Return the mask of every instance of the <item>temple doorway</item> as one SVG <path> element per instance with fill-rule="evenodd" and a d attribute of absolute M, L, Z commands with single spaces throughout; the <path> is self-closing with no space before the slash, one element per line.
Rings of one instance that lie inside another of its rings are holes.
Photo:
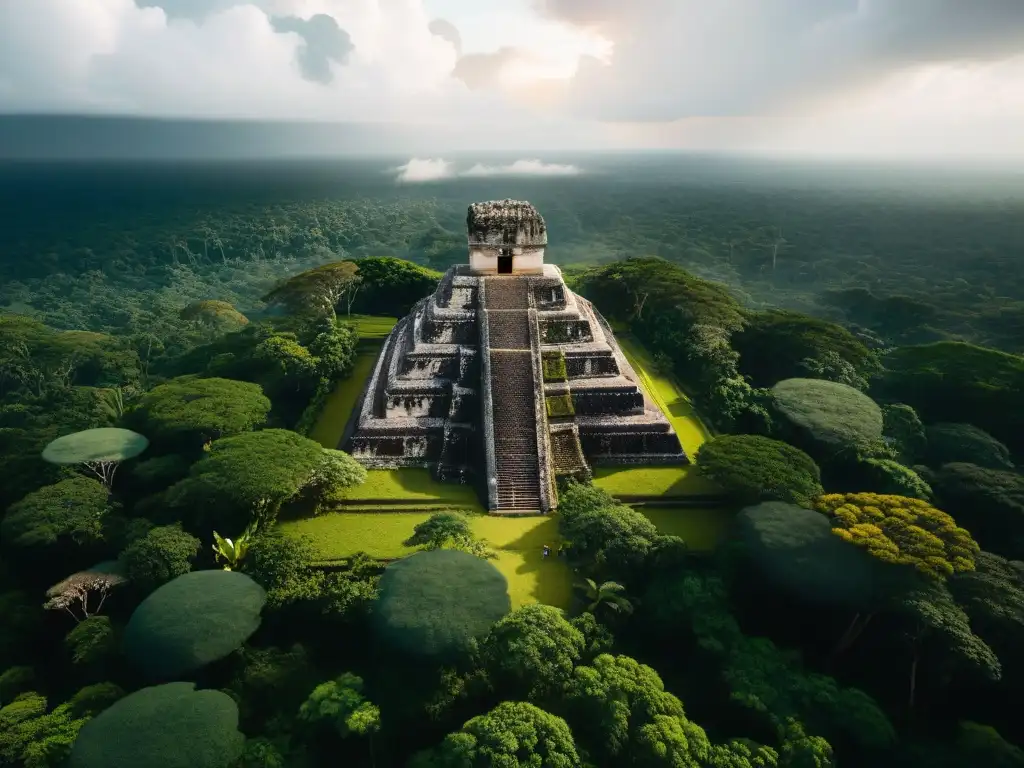
<path fill-rule="evenodd" d="M 498 274 L 512 274 L 513 270 L 513 256 L 509 253 L 502 252 L 498 257 Z"/>

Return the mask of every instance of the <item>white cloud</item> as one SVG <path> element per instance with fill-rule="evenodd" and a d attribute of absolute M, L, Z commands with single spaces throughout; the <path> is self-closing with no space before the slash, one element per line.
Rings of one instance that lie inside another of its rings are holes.
<path fill-rule="evenodd" d="M 512 176 L 526 175 L 531 176 L 556 176 L 577 175 L 582 172 L 578 167 L 570 164 L 545 163 L 539 160 L 521 159 L 507 165 L 486 165 L 478 163 L 459 173 L 460 176 L 469 177 Z"/>
<path fill-rule="evenodd" d="M 515 176 L 566 176 L 577 175 L 583 172 L 577 166 L 569 164 L 546 163 L 535 159 L 520 159 L 505 165 L 486 165 L 479 162 L 463 170 L 457 170 L 452 162 L 439 158 L 413 158 L 404 164 L 393 169 L 398 183 L 428 182 L 461 177 L 477 178 L 484 177 Z"/>
<path fill-rule="evenodd" d="M 409 183 L 435 181 L 453 177 L 455 173 L 452 163 L 441 159 L 428 159 L 412 158 L 407 163 L 394 169 L 397 173 L 396 181 L 403 183 Z"/>
<path fill-rule="evenodd" d="M 395 124 L 432 139 L 388 148 L 429 157 L 453 149 L 503 148 L 526 152 L 574 146 L 758 148 L 809 151 L 966 152 L 981 149 L 1024 154 L 1024 64 L 1024 0 L 611 0 L 149 0 L 0 0 L 0 112 L 70 112 L 172 117 L 290 119 Z M 279 16 L 308 20 L 320 13 L 332 17 L 352 49 L 323 63 L 321 83 L 304 78 L 299 64 L 310 51 L 302 34 L 275 29 Z M 439 170 L 407 169 L 410 179 Z M 543 173 L 551 170 L 507 171 L 501 173 Z"/>

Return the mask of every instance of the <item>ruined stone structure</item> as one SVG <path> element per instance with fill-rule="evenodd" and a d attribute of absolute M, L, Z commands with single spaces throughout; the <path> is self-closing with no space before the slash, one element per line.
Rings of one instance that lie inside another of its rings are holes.
<path fill-rule="evenodd" d="M 369 468 L 409 466 L 430 467 L 440 479 L 478 483 L 490 510 L 502 512 L 548 511 L 556 506 L 555 477 L 564 475 L 587 477 L 594 465 L 684 463 L 688 460 L 670 423 L 638 385 L 638 377 L 623 355 L 610 328 L 591 303 L 567 289 L 558 267 L 542 262 L 548 234 L 543 220 L 530 203 L 506 200 L 470 205 L 468 219 L 470 264 L 449 268 L 433 294 L 418 302 L 387 338 L 362 398 L 347 427 L 342 447 Z"/>

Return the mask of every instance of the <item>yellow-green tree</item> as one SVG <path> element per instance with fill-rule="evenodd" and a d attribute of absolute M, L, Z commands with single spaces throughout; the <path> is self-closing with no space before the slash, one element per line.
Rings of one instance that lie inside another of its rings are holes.
<path fill-rule="evenodd" d="M 980 549 L 967 530 L 958 526 L 951 516 L 933 507 L 926 501 L 902 496 L 871 493 L 824 494 L 815 499 L 813 507 L 831 519 L 834 534 L 851 543 L 864 548 L 873 556 L 887 563 L 911 565 L 926 576 L 943 579 L 957 573 L 973 570 L 975 556 Z"/>

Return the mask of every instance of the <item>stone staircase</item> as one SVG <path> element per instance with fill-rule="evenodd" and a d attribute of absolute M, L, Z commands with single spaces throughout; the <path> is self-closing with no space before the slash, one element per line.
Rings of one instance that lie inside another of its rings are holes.
<path fill-rule="evenodd" d="M 528 352 L 491 350 L 491 360 L 497 489 L 497 511 L 523 510 L 536 512 L 540 510 L 540 481 L 531 357 Z"/>
<path fill-rule="evenodd" d="M 535 402 L 538 383 L 534 381 L 533 352 L 531 348 L 528 281 L 512 277 L 486 278 L 485 305 L 488 329 L 496 480 L 496 507 L 493 512 L 501 514 L 529 514 L 541 511 L 540 473 Z"/>

